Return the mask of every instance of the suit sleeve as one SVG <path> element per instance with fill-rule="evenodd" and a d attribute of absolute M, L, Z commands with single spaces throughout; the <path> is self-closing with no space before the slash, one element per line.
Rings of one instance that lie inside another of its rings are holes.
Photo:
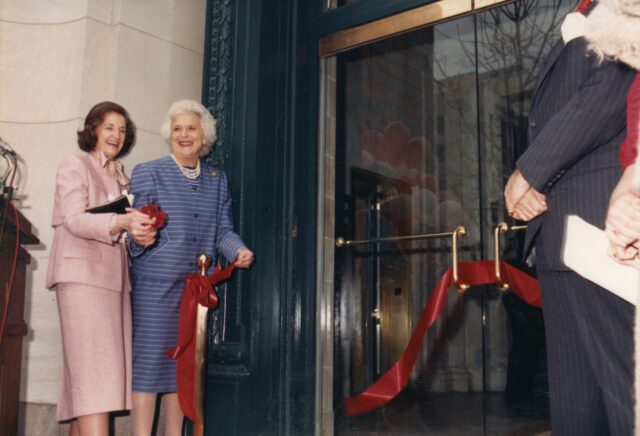
<path fill-rule="evenodd" d="M 108 244 L 114 244 L 114 236 L 110 232 L 110 223 L 114 213 L 95 214 L 84 212 L 89 205 L 89 173 L 79 156 L 71 156 L 63 160 L 58 167 L 56 178 L 56 192 L 62 224 L 69 233 L 78 238 L 94 240 Z"/>
<path fill-rule="evenodd" d="M 236 260 L 239 249 L 245 246 L 242 240 L 233 230 L 232 203 L 232 199 L 228 187 L 228 181 L 225 173 L 220 172 L 220 177 L 222 177 L 222 181 L 220 189 L 221 199 L 221 206 L 217 224 L 218 228 L 216 244 L 219 251 L 230 261 Z"/>
<path fill-rule="evenodd" d="M 561 175 L 585 155 L 617 135 L 625 126 L 626 95 L 634 76 L 627 67 L 617 63 L 605 62 L 601 66 L 592 67 L 594 71 L 586 78 L 572 97 L 547 123 L 517 162 L 516 166 L 530 185 L 538 191 L 546 192 Z M 574 45 L 570 49 L 575 53 L 567 55 L 584 56 L 583 45 Z M 592 58 L 588 60 L 576 60 L 576 62 L 595 62 Z"/>

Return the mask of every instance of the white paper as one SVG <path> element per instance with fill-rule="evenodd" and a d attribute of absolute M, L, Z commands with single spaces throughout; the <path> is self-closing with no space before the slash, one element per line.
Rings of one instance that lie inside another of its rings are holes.
<path fill-rule="evenodd" d="M 606 289 L 623 299 L 635 305 L 640 284 L 640 271 L 630 266 L 619 264 L 607 254 L 609 242 L 604 231 L 588 223 L 579 217 L 571 214 L 567 219 L 566 234 L 563 252 L 563 260 L 566 265 L 580 275 Z"/>

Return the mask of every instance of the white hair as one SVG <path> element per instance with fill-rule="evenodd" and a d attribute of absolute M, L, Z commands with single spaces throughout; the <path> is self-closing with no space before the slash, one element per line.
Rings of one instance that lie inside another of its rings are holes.
<path fill-rule="evenodd" d="M 194 100 L 185 99 L 177 101 L 172 104 L 160 129 L 161 135 L 170 145 L 171 141 L 171 125 L 174 118 L 178 115 L 188 113 L 197 116 L 201 124 L 205 139 L 204 144 L 200 152 L 200 156 L 204 156 L 208 154 L 211 147 L 217 138 L 217 130 L 216 128 L 217 122 L 208 109 L 198 102 Z"/>
<path fill-rule="evenodd" d="M 622 62 L 638 70 L 640 69 L 640 0 L 600 0 L 585 21 L 585 37 L 589 43 L 589 48 L 596 53 L 600 60 L 608 59 Z"/>
<path fill-rule="evenodd" d="M 589 47 L 598 57 L 601 61 L 605 59 L 619 61 L 628 65 L 636 70 L 640 70 L 640 0 L 599 0 L 596 6 L 585 20 L 585 37 L 589 43 Z M 636 169 L 632 181 L 632 186 L 636 192 L 640 192 L 640 170 Z M 640 312 L 639 310 L 636 328 L 638 337 L 640 338 Z M 636 381 L 636 392 L 640 395 L 640 376 Z M 636 411 L 640 419 L 640 401 L 636 401 Z M 627 130 L 632 129 L 640 129 L 640 126 L 627 126 Z M 640 357 L 640 346 L 636 346 L 638 357 Z M 640 158 L 636 158 L 636 163 L 640 163 Z M 640 426 L 640 421 L 635 424 Z"/>

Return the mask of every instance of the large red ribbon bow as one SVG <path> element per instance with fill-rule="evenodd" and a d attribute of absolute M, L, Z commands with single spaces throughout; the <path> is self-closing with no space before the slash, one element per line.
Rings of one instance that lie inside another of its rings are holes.
<path fill-rule="evenodd" d="M 428 329 L 440 315 L 446 302 L 447 291 L 454 283 L 452 270 L 450 267 L 440 280 L 429 298 L 425 307 L 410 338 L 408 345 L 402 355 L 396 363 L 372 385 L 359 395 L 349 398 L 343 398 L 346 415 L 357 415 L 378 407 L 393 399 L 405 386 L 415 364 L 419 350 L 425 334 Z M 527 303 L 536 307 L 542 306 L 538 283 L 536 279 L 506 263 L 500 262 L 501 277 L 508 283 L 517 296 Z M 458 263 L 459 282 L 470 285 L 480 285 L 496 283 L 494 261 L 471 261 Z"/>
<path fill-rule="evenodd" d="M 178 345 L 165 353 L 170 359 L 177 359 L 177 386 L 179 403 L 184 414 L 191 420 L 195 420 L 195 385 L 194 380 L 196 368 L 195 360 L 196 356 L 196 341 L 195 341 L 197 305 L 200 304 L 210 309 L 216 308 L 218 304 L 218 297 L 214 286 L 224 280 L 228 279 L 231 275 L 236 262 L 233 262 L 223 270 L 221 265 L 217 265 L 212 275 L 207 277 L 197 273 L 192 274 L 187 277 L 185 287 L 181 298 L 180 309 L 180 317 L 178 333 Z"/>

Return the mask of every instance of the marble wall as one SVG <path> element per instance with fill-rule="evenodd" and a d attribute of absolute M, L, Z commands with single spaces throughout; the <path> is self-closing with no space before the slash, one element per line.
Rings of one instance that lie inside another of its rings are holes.
<path fill-rule="evenodd" d="M 121 104 L 127 109 L 138 128 L 137 144 L 132 153 L 123 160 L 128 174 L 135 164 L 166 155 L 170 149 L 159 136 L 159 127 L 171 102 L 183 98 L 201 99 L 206 0 L 9 0 L 0 2 L 0 136 L 12 146 L 19 156 L 18 195 L 17 207 L 32 222 L 41 245 L 30 248 L 32 260 L 28 273 L 25 319 L 30 329 L 24 341 L 21 392 L 21 400 L 30 403 L 56 404 L 61 362 L 61 347 L 55 294 L 45 289 L 45 278 L 53 232 L 50 226 L 56 167 L 63 156 L 80 152 L 76 144 L 76 133 L 89 109 L 100 100 L 112 100 Z M 3 159 L 0 163 L 0 173 L 4 173 L 5 164 Z"/>

